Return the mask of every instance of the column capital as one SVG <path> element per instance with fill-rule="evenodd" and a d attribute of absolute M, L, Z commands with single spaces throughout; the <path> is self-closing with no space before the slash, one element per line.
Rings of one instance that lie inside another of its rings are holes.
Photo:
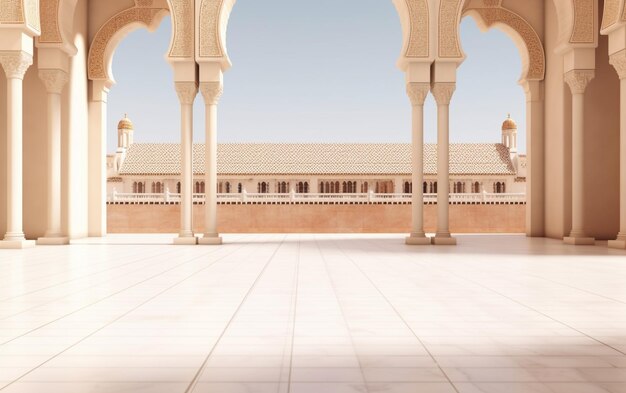
<path fill-rule="evenodd" d="M 595 70 L 586 70 L 577 69 L 569 71 L 565 74 L 564 78 L 565 82 L 569 85 L 572 94 L 584 94 L 587 87 L 590 82 L 595 76 Z"/>
<path fill-rule="evenodd" d="M 618 74 L 620 79 L 626 79 L 626 49 L 620 51 L 610 55 L 610 59 L 609 60 L 610 64 L 614 67 Z"/>
<path fill-rule="evenodd" d="M 433 83 L 432 88 L 432 92 L 435 99 L 438 105 L 449 105 L 453 94 L 456 88 L 456 83 L 452 82 L 436 82 L 438 83 Z"/>
<path fill-rule="evenodd" d="M 198 86 L 196 82 L 175 82 L 175 88 L 181 104 L 186 105 L 192 105 L 198 92 Z"/>
<path fill-rule="evenodd" d="M 23 51 L 0 51 L 0 63 L 8 79 L 23 79 L 27 70 L 33 63 L 33 56 Z"/>
<path fill-rule="evenodd" d="M 406 88 L 407 94 L 411 100 L 412 106 L 423 106 L 426 98 L 430 90 L 430 84 L 423 82 L 408 82 Z"/>
<path fill-rule="evenodd" d="M 223 93 L 223 83 L 218 81 L 212 82 L 200 82 L 200 91 L 207 105 L 217 105 Z"/>
<path fill-rule="evenodd" d="M 69 76 L 65 71 L 58 69 L 39 69 L 39 76 L 42 81 L 46 87 L 48 93 L 53 94 L 61 94 L 65 85 L 69 80 Z"/>

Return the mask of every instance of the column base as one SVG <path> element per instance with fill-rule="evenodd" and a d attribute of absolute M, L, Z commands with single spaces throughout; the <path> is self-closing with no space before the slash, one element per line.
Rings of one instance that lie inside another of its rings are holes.
<path fill-rule="evenodd" d="M 37 238 L 36 244 L 39 245 L 69 245 L 70 241 L 68 237 L 43 237 L 38 239 Z"/>
<path fill-rule="evenodd" d="M 563 240 L 564 243 L 570 245 L 595 245 L 595 239 L 591 237 L 584 237 L 568 236 L 570 237 L 565 237 Z"/>
<path fill-rule="evenodd" d="M 425 236 L 424 234 L 418 235 L 411 234 L 410 236 L 406 237 L 405 242 L 406 245 L 430 245 L 431 243 L 431 238 Z"/>
<path fill-rule="evenodd" d="M 173 243 L 175 245 L 194 245 L 198 244 L 198 239 L 194 236 L 190 236 L 192 237 L 178 237 L 174 238 Z"/>
<path fill-rule="evenodd" d="M 608 247 L 611 248 L 616 249 L 620 249 L 625 250 L 626 248 L 626 240 L 622 240 L 618 239 L 616 240 L 610 240 L 608 243 Z"/>
<path fill-rule="evenodd" d="M 0 241 L 0 249 L 22 249 L 35 247 L 36 244 L 35 241 L 22 239 L 23 240 L 4 240 Z"/>
<path fill-rule="evenodd" d="M 212 234 L 213 235 L 206 235 L 203 237 L 198 239 L 198 244 L 203 245 L 222 245 L 223 243 L 222 237 L 221 236 Z"/>
<path fill-rule="evenodd" d="M 457 245 L 457 239 L 449 235 L 445 236 L 440 236 L 438 235 L 432 238 L 432 244 L 435 245 Z"/>

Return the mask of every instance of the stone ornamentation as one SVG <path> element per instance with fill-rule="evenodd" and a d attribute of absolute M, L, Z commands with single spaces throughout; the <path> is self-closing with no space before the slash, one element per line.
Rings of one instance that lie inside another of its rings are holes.
<path fill-rule="evenodd" d="M 217 105 L 223 93 L 223 84 L 220 82 L 202 82 L 200 85 L 200 90 L 203 97 L 207 105 Z"/>
<path fill-rule="evenodd" d="M 181 104 L 186 105 L 192 105 L 198 92 L 198 88 L 196 82 L 175 82 L 175 88 Z"/>
<path fill-rule="evenodd" d="M 410 34 L 406 56 L 412 58 L 429 57 L 429 12 L 426 0 L 406 0 L 406 4 L 409 11 L 410 23 Z"/>
<path fill-rule="evenodd" d="M 452 96 L 456 89 L 456 83 L 434 83 L 432 88 L 432 92 L 435 99 L 438 105 L 449 105 L 451 101 Z"/>
<path fill-rule="evenodd" d="M 617 72 L 620 79 L 626 79 L 626 49 L 625 49 L 610 55 L 610 64 L 614 67 Z"/>
<path fill-rule="evenodd" d="M 409 96 L 412 106 L 423 106 L 427 96 L 430 90 L 430 83 L 411 82 L 407 84 L 407 95 Z"/>
<path fill-rule="evenodd" d="M 219 21 L 223 0 L 203 0 L 201 4 L 200 13 L 200 39 L 199 57 L 222 57 L 224 54 L 220 40 L 220 25 Z"/>
<path fill-rule="evenodd" d="M 42 81 L 46 87 L 47 92 L 53 94 L 61 94 L 65 85 L 69 80 L 68 74 L 65 71 L 56 69 L 40 69 L 39 72 L 39 76 Z"/>
<path fill-rule="evenodd" d="M 33 63 L 33 58 L 30 54 L 20 51 L 7 51 L 5 52 L 0 52 L 0 63 L 6 75 L 7 79 L 23 79 L 27 70 Z"/>
<path fill-rule="evenodd" d="M 595 70 L 572 70 L 565 74 L 565 81 L 569 86 L 571 90 L 572 94 L 584 94 L 585 91 L 590 81 L 594 78 L 595 74 Z"/>

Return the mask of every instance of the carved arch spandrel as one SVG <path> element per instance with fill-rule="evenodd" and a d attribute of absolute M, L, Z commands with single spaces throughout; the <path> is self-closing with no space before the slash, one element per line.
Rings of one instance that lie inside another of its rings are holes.
<path fill-rule="evenodd" d="M 574 21 L 572 31 L 569 42 L 573 44 L 592 44 L 596 42 L 596 8 L 594 4 L 594 0 L 571 0 L 574 13 Z"/>
<path fill-rule="evenodd" d="M 173 31 L 172 40 L 169 53 L 169 57 L 178 58 L 194 58 L 194 7 L 195 5 L 194 0 L 167 0 L 172 16 L 172 24 Z"/>
<path fill-rule="evenodd" d="M 41 32 L 39 8 L 39 0 L 0 0 L 0 24 L 7 24 L 16 25 L 25 24 L 33 30 L 37 32 Z"/>
<path fill-rule="evenodd" d="M 199 42 L 199 57 L 214 57 L 218 58 L 224 56 L 224 49 L 221 42 L 220 21 L 220 17 L 224 1 L 222 0 L 203 0 L 200 6 L 200 10 L 199 27 L 200 31 Z"/>
<path fill-rule="evenodd" d="M 604 5 L 603 16 L 602 21 L 602 25 L 601 29 L 604 30 L 611 26 L 615 25 L 619 21 L 620 17 L 621 0 L 605 0 Z"/>
<path fill-rule="evenodd" d="M 137 4 L 136 6 L 123 11 L 115 15 L 104 24 L 96 34 L 91 44 L 88 60 L 88 75 L 90 80 L 107 80 L 112 81 L 113 79 L 109 72 L 109 68 L 110 56 L 107 56 L 107 50 L 109 46 L 114 40 L 115 36 L 126 31 L 134 25 L 149 27 L 160 21 L 160 17 L 167 13 L 169 10 L 163 7 L 153 8 L 149 6 L 145 6 L 143 2 L 148 1 L 147 4 L 151 5 L 153 1 L 145 0 L 136 0 Z"/>
<path fill-rule="evenodd" d="M 405 56 L 411 58 L 424 58 L 429 57 L 429 35 L 430 31 L 429 12 L 427 0 L 406 0 L 407 9 L 409 13 L 410 23 L 408 45 L 406 51 Z"/>
<path fill-rule="evenodd" d="M 39 43 L 62 43 L 63 41 L 59 24 L 59 14 L 60 0 L 40 0 L 41 30 L 41 35 L 39 38 Z"/>
<path fill-rule="evenodd" d="M 504 8 L 498 7 L 496 8 L 467 8 L 464 12 L 479 16 L 486 27 L 492 27 L 500 24 L 507 28 L 512 29 L 519 37 L 513 41 L 521 40 L 525 49 L 526 53 L 521 53 L 524 60 L 524 74 L 521 79 L 530 80 L 543 80 L 545 76 L 545 51 L 541 40 L 532 26 L 523 18 L 519 15 Z"/>
<path fill-rule="evenodd" d="M 461 18 L 464 0 L 440 0 L 439 14 L 438 47 L 439 45 L 438 52 L 440 58 L 462 58 L 461 46 L 459 40 L 459 23 Z"/>

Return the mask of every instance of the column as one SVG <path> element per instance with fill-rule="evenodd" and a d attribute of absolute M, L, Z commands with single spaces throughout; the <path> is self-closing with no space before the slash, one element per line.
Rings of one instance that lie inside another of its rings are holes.
<path fill-rule="evenodd" d="M 438 186 L 437 201 L 438 216 L 436 236 L 432 240 L 434 245 L 456 245 L 456 239 L 451 236 L 449 229 L 449 190 L 450 186 L 449 175 L 449 105 L 453 94 L 455 90 L 455 83 L 451 82 L 445 83 L 434 83 L 432 89 L 433 95 L 437 103 L 438 121 L 437 173 L 437 182 Z"/>
<path fill-rule="evenodd" d="M 527 151 L 528 159 L 526 191 L 527 204 L 526 205 L 526 235 L 529 237 L 543 237 L 545 234 L 545 228 L 544 224 L 545 220 L 545 189 L 544 185 L 545 179 L 545 147 L 544 124 L 544 104 L 543 81 L 534 80 L 521 82 L 526 94 L 527 141 Z"/>
<path fill-rule="evenodd" d="M 430 83 L 411 82 L 407 84 L 407 93 L 410 99 L 412 107 L 412 227 L 410 236 L 406 238 L 406 245 L 426 245 L 431 244 L 431 239 L 425 236 L 423 221 L 424 202 L 422 185 L 423 179 L 424 125 L 424 103 L 430 89 Z"/>
<path fill-rule="evenodd" d="M 187 245 L 194 245 L 198 243 L 193 231 L 193 103 L 198 92 L 198 88 L 196 82 L 176 82 L 175 85 L 181 106 L 181 201 L 180 205 L 181 211 L 181 229 L 178 237 L 174 239 L 174 244 Z"/>
<path fill-rule="evenodd" d="M 205 232 L 203 237 L 198 240 L 199 244 L 210 245 L 218 245 L 222 244 L 222 238 L 219 236 L 217 228 L 217 119 L 217 104 L 223 93 L 223 86 L 222 82 L 202 82 L 199 86 L 205 102 L 206 130 L 205 165 Z"/>
<path fill-rule="evenodd" d="M 594 70 L 571 70 L 565 76 L 565 80 L 570 87 L 572 94 L 572 229 L 570 235 L 564 238 L 565 244 L 580 245 L 591 245 L 595 244 L 595 239 L 587 236 L 585 232 L 585 223 L 584 219 L 585 211 L 584 162 L 584 93 L 587 86 L 594 76 Z"/>
<path fill-rule="evenodd" d="M 62 235 L 61 228 L 61 94 L 65 85 L 68 81 L 68 76 L 65 71 L 57 69 L 43 69 L 39 71 L 39 77 L 43 81 L 47 91 L 47 167 L 47 229 L 44 237 L 38 239 L 37 244 L 46 245 L 62 245 L 69 244 L 69 238 Z"/>
<path fill-rule="evenodd" d="M 107 232 L 106 191 L 106 180 L 107 176 L 106 161 L 107 108 L 108 93 L 112 82 L 105 80 L 92 80 L 91 85 L 91 96 L 89 102 L 89 121 L 88 150 L 89 154 L 88 161 L 88 236 L 93 237 L 105 237 Z M 68 205 L 71 210 L 71 191 L 68 196 L 69 200 Z"/>
<path fill-rule="evenodd" d="M 13 51 L 9 52 L 0 52 L 0 64 L 4 70 L 7 80 L 7 147 L 6 151 L 7 169 L 6 189 L 7 197 L 6 228 L 7 232 L 0 244 L 0 248 L 13 248 L 18 249 L 35 246 L 35 242 L 26 240 L 23 231 L 23 151 L 23 144 L 22 140 L 23 132 L 23 79 L 27 70 L 32 64 L 33 60 L 30 54 L 20 51 Z"/>
<path fill-rule="evenodd" d="M 620 79 L 620 227 L 620 231 L 616 239 L 608 242 L 608 246 L 612 248 L 626 249 L 626 49 L 610 56 L 610 62 L 617 71 Z"/>

